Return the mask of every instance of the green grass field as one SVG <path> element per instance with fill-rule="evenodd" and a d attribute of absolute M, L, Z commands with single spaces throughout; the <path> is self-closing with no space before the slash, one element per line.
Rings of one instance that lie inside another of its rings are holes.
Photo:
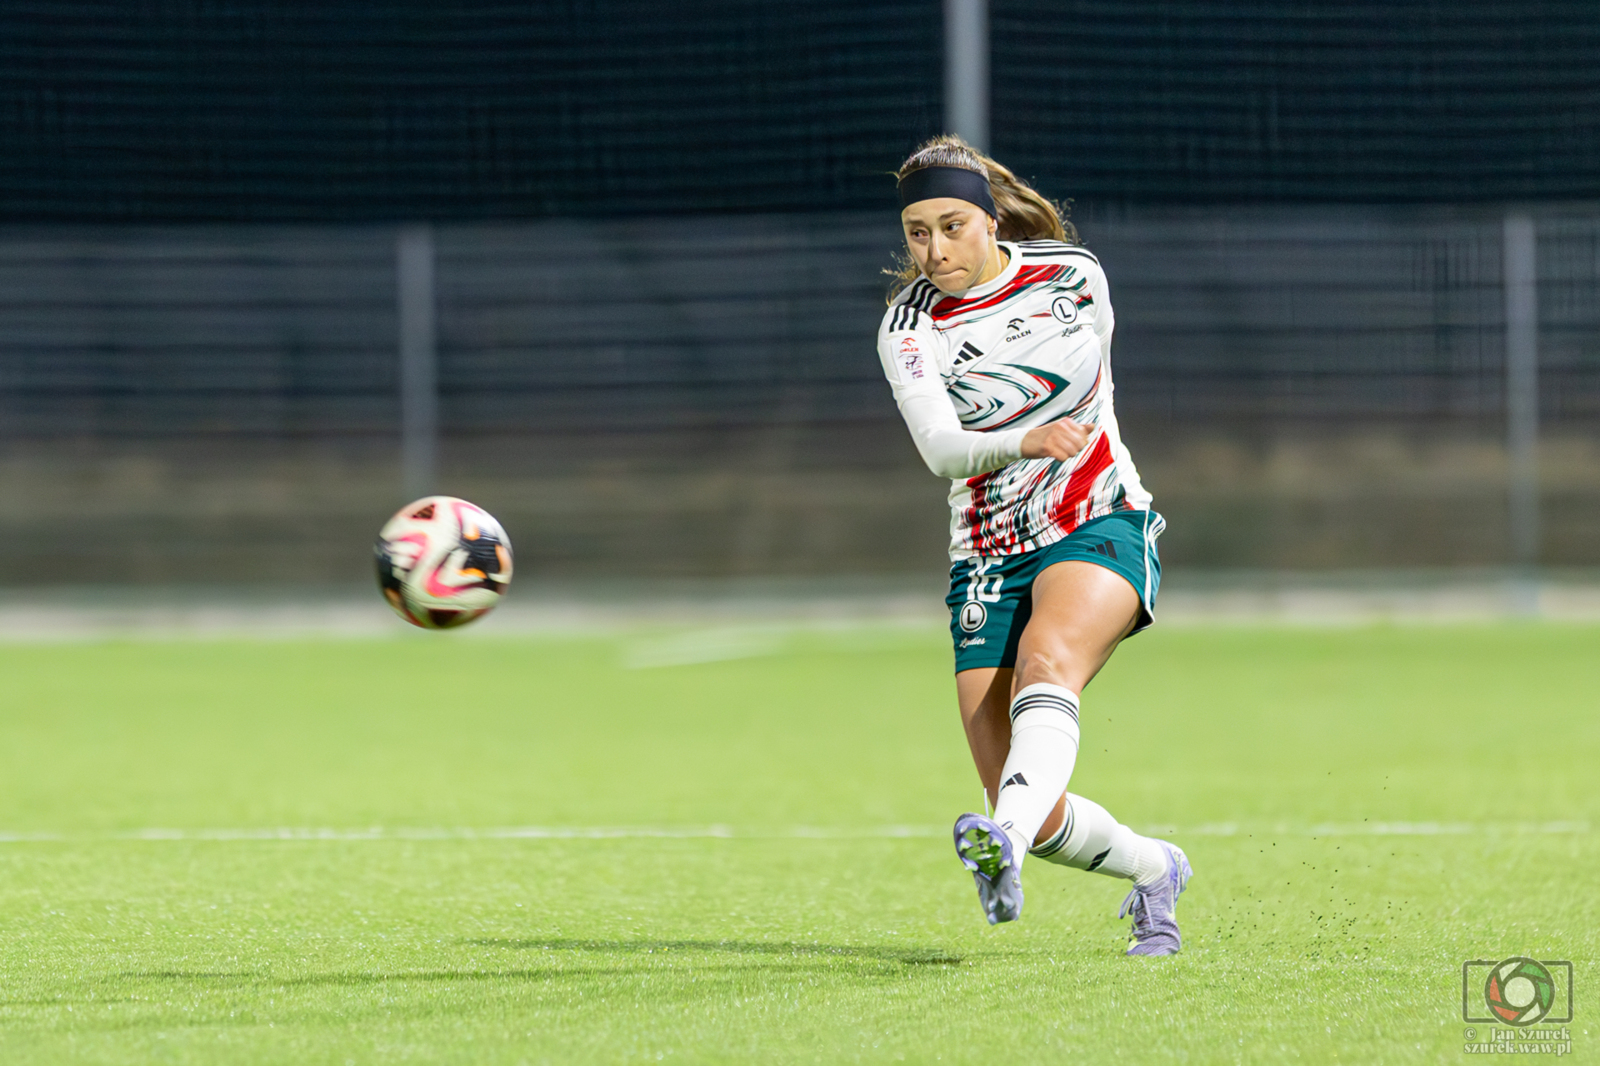
<path fill-rule="evenodd" d="M 1018 924 L 990 929 L 947 841 L 948 823 L 980 800 L 954 712 L 947 640 L 939 631 L 880 628 L 766 635 L 730 661 L 628 668 L 696 656 L 695 635 L 569 640 L 430 635 L 371 641 L 109 643 L 0 647 L 0 1063 L 1042 1062 L 1453 1063 L 1463 1060 L 1461 963 L 1522 954 L 1576 964 L 1572 1059 L 1600 1062 L 1592 982 L 1600 975 L 1600 714 L 1600 628 L 1531 625 L 1392 629 L 1154 631 L 1129 643 L 1084 697 L 1083 752 L 1073 786 L 1142 830 L 1170 827 L 1197 870 L 1180 909 L 1186 950 L 1171 960 L 1124 959 L 1123 882 L 1036 863 L 1027 868 L 1028 909 Z"/>

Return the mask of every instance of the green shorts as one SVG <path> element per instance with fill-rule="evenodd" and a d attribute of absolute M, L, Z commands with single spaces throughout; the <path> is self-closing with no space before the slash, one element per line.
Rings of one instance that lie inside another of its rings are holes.
<path fill-rule="evenodd" d="M 1153 624 L 1153 610 L 1161 576 L 1156 541 L 1166 524 L 1161 515 L 1150 510 L 1119 511 L 1084 523 L 1060 541 L 1032 552 L 961 560 L 951 567 L 951 587 L 948 595 L 956 672 L 981 667 L 1014 667 L 1019 639 L 1032 614 L 1031 586 L 1039 573 L 1054 563 L 1075 559 L 1100 565 L 1124 577 L 1140 596 L 1141 610 L 1134 634 Z"/>

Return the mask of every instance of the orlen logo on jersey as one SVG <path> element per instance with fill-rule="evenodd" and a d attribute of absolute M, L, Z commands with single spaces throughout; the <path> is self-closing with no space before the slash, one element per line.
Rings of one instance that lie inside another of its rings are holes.
<path fill-rule="evenodd" d="M 1054 300 L 1051 307 L 1051 313 L 1057 320 L 1070 325 L 1075 322 L 1078 316 L 1078 304 L 1074 298 L 1063 296 Z"/>
<path fill-rule="evenodd" d="M 1016 341 L 1031 335 L 1032 330 L 1026 327 L 1025 320 L 1020 318 L 1014 318 L 1007 323 L 1004 339 L 1007 343 Z"/>
<path fill-rule="evenodd" d="M 923 356 L 915 337 L 908 336 L 902 339 L 899 349 L 899 357 L 901 364 L 913 379 L 921 379 L 924 375 L 924 365 Z"/>

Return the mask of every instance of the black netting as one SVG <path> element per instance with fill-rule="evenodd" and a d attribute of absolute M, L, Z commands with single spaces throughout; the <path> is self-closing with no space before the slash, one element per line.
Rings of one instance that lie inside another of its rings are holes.
<path fill-rule="evenodd" d="M 797 4 L 615 0 L 539 4 L 379 3 L 260 4 L 173 0 L 163 3 L 5 3 L 0 24 L 0 210 L 7 219 L 314 219 L 510 217 L 627 212 L 814 209 L 887 201 L 887 171 L 939 122 L 938 11 L 925 2 L 813 0 Z"/>
<path fill-rule="evenodd" d="M 274 5 L 188 1 L 65 4 L 0 2 L 0 218 L 97 220 L 478 218 L 873 207 L 893 202 L 885 171 L 942 121 L 941 15 L 933 0 L 815 0 L 791 5 L 719 0 L 594 0 L 532 5 L 399 2 Z M 1056 195 L 1103 201 L 1291 200 L 1437 201 L 1600 196 L 1600 5 L 1589 3 L 1270 3 L 1241 0 L 1150 0 L 1118 4 L 993 0 L 994 138 L 997 153 Z"/>
<path fill-rule="evenodd" d="M 1292 3 L 1243 0 L 1136 0 L 1119 4 L 993 0 L 995 142 L 999 156 L 1056 195 L 1095 200 L 1254 200 L 1425 201 L 1594 197 L 1600 186 L 1600 4 L 1468 0 L 1437 2 Z"/>

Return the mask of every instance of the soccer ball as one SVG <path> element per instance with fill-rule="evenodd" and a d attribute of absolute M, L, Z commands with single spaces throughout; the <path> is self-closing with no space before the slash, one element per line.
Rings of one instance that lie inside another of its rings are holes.
<path fill-rule="evenodd" d="M 383 597 L 404 620 L 425 629 L 446 629 L 466 624 L 490 612 L 504 594 L 512 577 L 512 548 L 502 527 L 489 513 L 462 499 L 445 496 L 429 496 L 401 508 L 381 529 L 375 547 L 377 578 Z"/>

